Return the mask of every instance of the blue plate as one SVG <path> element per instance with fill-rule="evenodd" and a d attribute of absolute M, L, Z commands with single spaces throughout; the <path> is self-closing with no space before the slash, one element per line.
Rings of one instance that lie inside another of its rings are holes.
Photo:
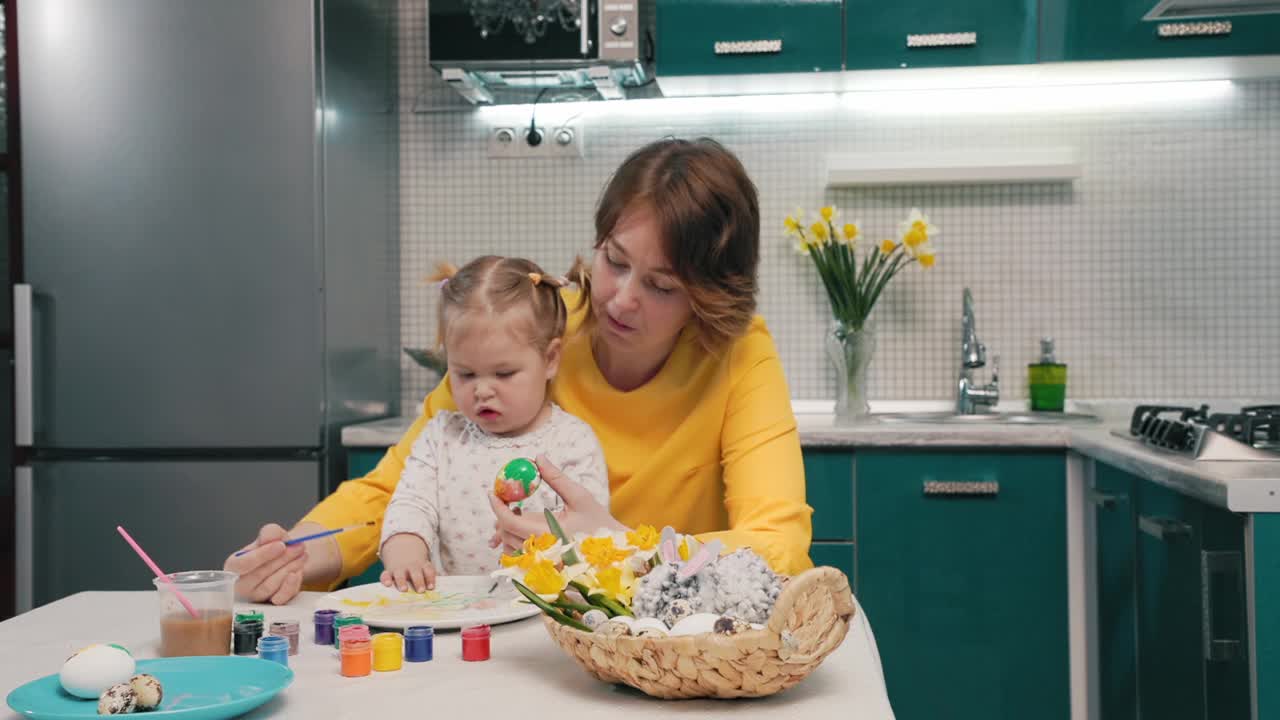
<path fill-rule="evenodd" d="M 277 663 L 252 657 L 225 656 L 221 657 L 190 657 L 142 660 L 137 662 L 137 673 L 153 674 L 162 684 L 163 696 L 160 708 L 139 715 L 144 718 L 180 717 L 186 720 L 223 720 L 244 714 L 264 704 L 289 685 L 294 677 L 293 671 Z M 97 717 L 97 700 L 79 699 L 62 690 L 57 673 L 20 686 L 8 695 L 7 704 L 17 713 L 36 720 L 56 720 Z"/>

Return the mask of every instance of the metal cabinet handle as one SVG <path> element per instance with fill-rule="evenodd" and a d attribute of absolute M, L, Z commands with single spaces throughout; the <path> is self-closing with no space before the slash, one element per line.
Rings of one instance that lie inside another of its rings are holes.
<path fill-rule="evenodd" d="M 923 484 L 923 494 L 927 496 L 973 496 L 988 497 L 997 496 L 999 492 L 999 481 L 938 481 L 926 480 Z"/>
<path fill-rule="evenodd" d="M 1220 21 L 1207 21 L 1160 23 L 1157 27 L 1157 35 L 1161 38 L 1173 38 L 1225 36 L 1232 34 L 1232 21 Z"/>
<path fill-rule="evenodd" d="M 15 284 L 13 288 L 14 340 L 14 360 L 15 444 L 21 447 L 33 446 L 34 407 L 32 286 L 28 284 Z"/>
<path fill-rule="evenodd" d="M 1101 509 L 1106 510 L 1113 510 L 1121 503 L 1129 501 L 1127 495 L 1121 494 L 1109 494 L 1100 492 L 1095 490 L 1090 490 L 1089 496 L 1092 503 Z"/>
<path fill-rule="evenodd" d="M 978 34 L 974 32 L 956 32 L 954 33 L 942 33 L 908 34 L 906 38 L 906 48 L 914 48 L 957 47 L 975 46 L 978 41 Z"/>
<path fill-rule="evenodd" d="M 579 20 L 580 30 L 580 56 L 587 57 L 590 51 L 590 38 L 588 22 L 589 20 L 589 0 L 581 0 L 580 5 L 580 16 Z M 605 15 L 602 11 L 601 18 Z"/>
<path fill-rule="evenodd" d="M 1218 587 L 1230 587 L 1238 599 L 1244 599 L 1242 552 L 1237 551 L 1201 551 L 1202 631 L 1204 659 L 1210 662 L 1226 662 L 1239 659 L 1243 656 L 1243 643 L 1241 638 L 1220 638 L 1214 616 L 1216 594 L 1212 580 L 1216 577 L 1223 578 Z M 1245 626 L 1243 602 L 1239 602 L 1236 610 L 1241 621 L 1238 625 L 1242 634 Z"/>
<path fill-rule="evenodd" d="M 15 606 L 17 613 L 24 613 L 33 607 L 34 562 L 34 502 L 33 469 L 29 466 L 19 466 L 14 468 L 15 498 Z"/>
<path fill-rule="evenodd" d="M 1138 516 L 1138 527 L 1144 533 L 1158 540 L 1164 541 L 1190 537 L 1192 533 L 1192 527 L 1187 523 L 1169 518 L 1144 516 Z"/>
<path fill-rule="evenodd" d="M 782 52 L 782 39 L 769 39 L 767 40 L 735 41 L 716 41 L 713 45 L 713 51 L 715 55 L 743 55 L 778 54 Z"/>

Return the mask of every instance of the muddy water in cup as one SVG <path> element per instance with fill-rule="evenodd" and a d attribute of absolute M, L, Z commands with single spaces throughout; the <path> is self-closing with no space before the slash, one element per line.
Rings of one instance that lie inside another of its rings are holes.
<path fill-rule="evenodd" d="M 180 614 L 171 614 L 163 616 L 160 623 L 161 641 L 159 653 L 160 657 L 169 657 L 223 655 L 229 654 L 232 626 L 232 614 L 228 612 L 212 612 L 195 619 L 184 612 Z"/>

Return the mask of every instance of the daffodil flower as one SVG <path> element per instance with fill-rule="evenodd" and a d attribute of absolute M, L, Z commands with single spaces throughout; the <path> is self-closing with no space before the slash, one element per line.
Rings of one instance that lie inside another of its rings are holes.
<path fill-rule="evenodd" d="M 861 225 L 860 221 L 856 221 L 851 223 L 845 223 L 841 229 L 844 242 L 851 246 L 855 245 L 857 239 L 861 233 L 860 229 Z"/>
<path fill-rule="evenodd" d="M 587 569 L 586 564 L 580 564 L 558 568 L 555 563 L 547 559 L 540 559 L 534 562 L 521 581 L 527 587 L 535 593 L 549 601 L 558 598 L 570 582 L 581 576 Z"/>
<path fill-rule="evenodd" d="M 582 578 L 588 590 L 588 594 L 592 596 L 602 595 L 612 600 L 617 601 L 625 606 L 629 606 L 634 589 L 637 583 L 637 577 L 628 564 L 599 568 L 587 573 Z"/>
<path fill-rule="evenodd" d="M 810 226 L 809 230 L 814 238 L 812 245 L 817 246 L 823 245 L 829 240 L 830 234 L 828 227 L 825 223 L 819 222 L 815 222 Z"/>
<path fill-rule="evenodd" d="M 897 249 L 898 245 L 892 240 L 886 239 L 881 241 L 879 248 L 882 254 L 889 255 Z"/>
<path fill-rule="evenodd" d="M 609 535 L 585 537 L 577 543 L 579 555 L 585 562 L 596 568 L 609 567 L 631 555 L 632 551 L 625 547 L 618 547 L 615 543 L 615 538 Z"/>
<path fill-rule="evenodd" d="M 931 238 L 939 233 L 938 228 L 930 223 L 928 217 L 917 208 L 913 208 L 909 214 L 907 219 L 899 225 L 899 233 L 902 243 L 909 249 L 914 249 L 929 242 Z"/>
<path fill-rule="evenodd" d="M 785 235 L 795 235 L 802 234 L 803 229 L 802 225 L 803 209 L 797 209 L 794 215 L 788 215 L 784 220 Z"/>
<path fill-rule="evenodd" d="M 835 225 L 840 213 L 839 209 L 834 206 L 827 206 L 820 208 L 819 213 L 822 221 L 828 224 Z"/>
<path fill-rule="evenodd" d="M 916 255 L 916 259 L 920 264 L 922 268 L 926 269 L 934 267 L 936 263 L 936 257 L 937 253 L 932 247 L 924 247 Z"/>

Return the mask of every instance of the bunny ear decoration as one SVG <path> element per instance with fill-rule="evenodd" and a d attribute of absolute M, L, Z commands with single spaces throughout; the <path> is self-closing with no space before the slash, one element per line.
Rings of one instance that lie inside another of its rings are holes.
<path fill-rule="evenodd" d="M 666 563 L 672 563 L 680 561 L 678 550 L 678 536 L 672 527 L 668 526 L 662 530 L 660 537 L 659 549 L 662 560 Z"/>

